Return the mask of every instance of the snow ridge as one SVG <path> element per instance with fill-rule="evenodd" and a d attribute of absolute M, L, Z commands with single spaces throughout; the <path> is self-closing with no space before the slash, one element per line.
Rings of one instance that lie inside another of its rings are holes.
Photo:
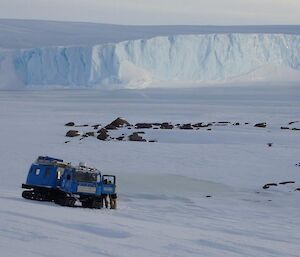
<path fill-rule="evenodd" d="M 275 67 L 277 73 L 281 70 L 286 74 L 290 73 L 286 71 L 296 72 L 300 81 L 300 36 L 284 34 L 251 34 L 225 33 L 223 34 L 181 35 L 171 36 L 162 36 L 149 39 L 132 40 L 115 43 L 87 46 L 52 47 L 14 50 L 6 52 L 0 50 L 0 88 L 3 84 L 11 86 L 18 81 L 24 86 L 47 86 L 58 85 L 68 87 L 101 87 L 113 84 L 128 87 L 139 87 L 153 81 L 191 81 L 195 82 L 224 81 L 245 76 L 247 80 L 272 80 L 273 75 L 269 67 Z M 254 76 L 249 76 L 252 72 Z"/>

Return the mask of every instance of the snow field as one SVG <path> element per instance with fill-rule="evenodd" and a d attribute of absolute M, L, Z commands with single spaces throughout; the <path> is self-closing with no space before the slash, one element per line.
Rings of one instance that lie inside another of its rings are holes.
<path fill-rule="evenodd" d="M 300 119 L 299 87 L 262 87 L 203 88 L 190 90 L 90 91 L 79 90 L 35 91 L 0 91 L 1 144 L 0 149 L 1 170 L 0 175 L 0 243 L 1 255 L 10 256 L 214 256 L 299 256 L 300 225 L 299 206 L 300 193 L 294 190 L 300 186 L 300 168 L 294 164 L 299 163 L 299 149 L 300 137 L 298 131 L 281 131 L 280 126 Z M 91 210 L 61 207 L 51 203 L 32 202 L 22 199 L 20 186 L 25 180 L 29 166 L 37 155 L 48 155 L 74 162 L 85 161 L 106 173 L 117 174 L 119 202 L 117 210 Z M 120 116 L 132 122 L 207 122 L 211 121 L 266 122 L 271 125 L 266 128 L 240 127 L 217 127 L 209 131 L 174 131 L 167 134 L 148 134 L 152 137 L 160 137 L 158 143 L 122 142 L 102 142 L 93 138 L 65 143 L 66 122 L 73 121 L 79 124 L 108 123 Z M 296 183 L 263 190 L 262 186 L 267 183 L 287 181 L 292 179 Z M 266 145 L 270 142 L 274 143 L 271 148 Z"/>

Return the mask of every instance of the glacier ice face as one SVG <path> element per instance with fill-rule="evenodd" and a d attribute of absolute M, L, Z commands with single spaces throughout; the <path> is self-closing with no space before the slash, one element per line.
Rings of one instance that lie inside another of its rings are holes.
<path fill-rule="evenodd" d="M 7 70 L 26 86 L 44 86 L 59 85 L 69 87 L 87 87 L 102 86 L 114 84 L 136 86 L 153 81 L 225 81 L 229 79 L 237 78 L 258 70 L 264 70 L 264 67 L 276 67 L 283 70 L 291 70 L 300 73 L 300 36 L 283 34 L 243 34 L 233 33 L 227 34 L 181 35 L 165 37 L 157 37 L 149 39 L 132 40 L 116 43 L 82 47 L 53 47 L 15 50 L 5 55 L 0 53 L 0 74 L 5 77 Z M 12 60 L 9 68 L 5 67 L 5 74 L 2 70 L 7 57 Z M 273 74 L 266 72 L 264 79 L 272 80 Z"/>

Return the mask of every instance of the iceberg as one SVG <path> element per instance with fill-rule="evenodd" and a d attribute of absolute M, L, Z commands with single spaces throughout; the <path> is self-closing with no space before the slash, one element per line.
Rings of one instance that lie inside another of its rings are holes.
<path fill-rule="evenodd" d="M 229 81 L 237 79 L 254 81 L 259 80 L 271 81 L 281 79 L 292 79 L 300 81 L 300 35 L 263 33 L 213 33 L 209 34 L 160 36 L 147 39 L 136 39 L 113 43 L 98 44 L 91 46 L 54 46 L 41 48 L 0 50 L 0 84 L 6 86 L 20 84 L 24 87 L 46 87 L 57 86 L 77 88 L 109 87 L 113 85 L 124 87 L 145 87 L 154 82 L 195 82 L 200 83 Z M 277 76 L 282 72 L 282 76 Z"/>

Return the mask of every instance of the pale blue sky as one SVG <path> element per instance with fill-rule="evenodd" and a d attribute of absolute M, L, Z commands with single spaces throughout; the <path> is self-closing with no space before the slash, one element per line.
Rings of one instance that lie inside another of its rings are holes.
<path fill-rule="evenodd" d="M 122 24 L 209 24 L 213 25 L 248 24 L 300 24 L 300 0 L 0 0 L 0 18 L 36 19 L 53 20 L 82 21 Z"/>

